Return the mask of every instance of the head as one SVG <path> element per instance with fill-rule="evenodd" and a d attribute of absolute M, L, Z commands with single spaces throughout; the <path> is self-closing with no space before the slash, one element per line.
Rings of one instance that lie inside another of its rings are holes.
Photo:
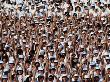
<path fill-rule="evenodd" d="M 78 74 L 75 74 L 74 76 L 74 80 L 77 81 L 79 77 Z"/>
<path fill-rule="evenodd" d="M 65 76 L 62 76 L 62 81 L 65 82 L 69 79 L 68 78 L 66 74 Z"/>
<path fill-rule="evenodd" d="M 49 75 L 48 80 L 51 82 L 53 82 L 54 78 L 54 76 L 53 75 Z"/>
<path fill-rule="evenodd" d="M 43 82 L 44 78 L 43 74 L 42 76 L 38 76 L 38 80 L 39 82 Z"/>

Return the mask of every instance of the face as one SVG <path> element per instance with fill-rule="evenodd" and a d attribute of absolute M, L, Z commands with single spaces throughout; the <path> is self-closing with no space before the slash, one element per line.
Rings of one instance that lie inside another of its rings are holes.
<path fill-rule="evenodd" d="M 49 77 L 49 81 L 52 82 L 53 82 L 53 78 L 51 77 Z"/>
<path fill-rule="evenodd" d="M 26 63 L 25 66 L 27 68 L 29 68 L 29 63 Z"/>
<path fill-rule="evenodd" d="M 7 79 L 3 79 L 2 82 L 7 82 Z"/>
<path fill-rule="evenodd" d="M 38 70 L 38 74 L 39 73 L 43 74 L 44 73 L 43 70 Z"/>
<path fill-rule="evenodd" d="M 34 6 L 32 4 L 31 9 L 34 9 Z"/>
<path fill-rule="evenodd" d="M 39 79 L 38 77 L 39 81 L 43 81 L 44 79 L 44 77 L 39 77 Z"/>
<path fill-rule="evenodd" d="M 20 57 L 19 62 L 23 62 L 23 58 L 21 58 Z"/>
<path fill-rule="evenodd" d="M 95 77 L 96 82 L 100 81 L 99 80 L 99 77 Z"/>
<path fill-rule="evenodd" d="M 6 62 L 8 61 L 4 58 L 3 61 Z"/>
<path fill-rule="evenodd" d="M 62 80 L 65 82 L 67 81 L 67 77 L 63 77 Z"/>
<path fill-rule="evenodd" d="M 74 5 L 78 4 L 76 3 L 78 2 L 74 2 Z"/>
<path fill-rule="evenodd" d="M 0 64 L 0 70 L 2 68 L 3 64 Z"/>
<path fill-rule="evenodd" d="M 18 71 L 18 74 L 21 75 L 22 75 L 22 72 L 24 71 Z"/>
<path fill-rule="evenodd" d="M 51 72 L 51 74 L 55 74 L 55 69 L 52 69 Z"/>
<path fill-rule="evenodd" d="M 110 77 L 109 75 L 108 81 L 110 81 Z"/>
<path fill-rule="evenodd" d="M 96 70 L 96 73 L 99 74 L 100 74 L 100 70 Z"/>
<path fill-rule="evenodd" d="M 54 62 L 55 66 L 57 66 L 59 64 L 56 62 Z"/>
<path fill-rule="evenodd" d="M 77 80 L 78 80 L 78 76 L 75 76 L 74 79 Z"/>
<path fill-rule="evenodd" d="M 61 74 L 65 74 L 67 72 L 65 71 L 61 71 Z"/>
<path fill-rule="evenodd" d="M 85 71 L 82 73 L 87 74 L 88 73 L 87 70 L 83 70 Z"/>
<path fill-rule="evenodd" d="M 14 66 L 14 64 L 9 64 L 10 68 L 13 68 Z"/>
<path fill-rule="evenodd" d="M 98 64 L 100 64 L 100 60 L 96 60 Z"/>
<path fill-rule="evenodd" d="M 109 65 L 110 61 L 110 60 L 107 59 L 106 61 Z"/>
<path fill-rule="evenodd" d="M 40 65 L 37 61 L 36 66 L 36 67 L 40 67 L 38 66 Z"/>
<path fill-rule="evenodd" d="M 38 59 L 42 62 L 43 62 L 43 58 L 41 57 Z"/>
<path fill-rule="evenodd" d="M 108 71 L 108 74 L 110 74 L 110 69 L 106 70 Z"/>
<path fill-rule="evenodd" d="M 18 7 L 18 10 L 21 10 L 21 7 Z"/>

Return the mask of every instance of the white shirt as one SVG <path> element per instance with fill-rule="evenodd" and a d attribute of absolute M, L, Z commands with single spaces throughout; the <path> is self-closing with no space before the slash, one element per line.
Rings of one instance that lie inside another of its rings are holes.
<path fill-rule="evenodd" d="M 16 4 L 22 4 L 23 2 L 23 0 L 16 0 Z"/>

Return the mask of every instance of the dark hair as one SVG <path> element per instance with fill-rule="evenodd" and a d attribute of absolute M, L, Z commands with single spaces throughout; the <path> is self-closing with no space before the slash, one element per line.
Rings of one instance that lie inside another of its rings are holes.
<path fill-rule="evenodd" d="M 27 77 L 25 81 L 23 82 L 30 82 L 29 79 L 31 77 Z"/>
<path fill-rule="evenodd" d="M 54 78 L 53 74 L 52 76 L 51 74 L 48 78 L 49 80 L 53 80 Z"/>

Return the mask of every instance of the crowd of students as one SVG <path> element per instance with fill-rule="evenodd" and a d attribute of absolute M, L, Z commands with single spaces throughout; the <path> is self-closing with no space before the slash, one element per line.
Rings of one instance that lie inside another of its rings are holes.
<path fill-rule="evenodd" d="M 1 0 L 0 3 L 0 82 L 110 82 L 110 0 Z"/>

